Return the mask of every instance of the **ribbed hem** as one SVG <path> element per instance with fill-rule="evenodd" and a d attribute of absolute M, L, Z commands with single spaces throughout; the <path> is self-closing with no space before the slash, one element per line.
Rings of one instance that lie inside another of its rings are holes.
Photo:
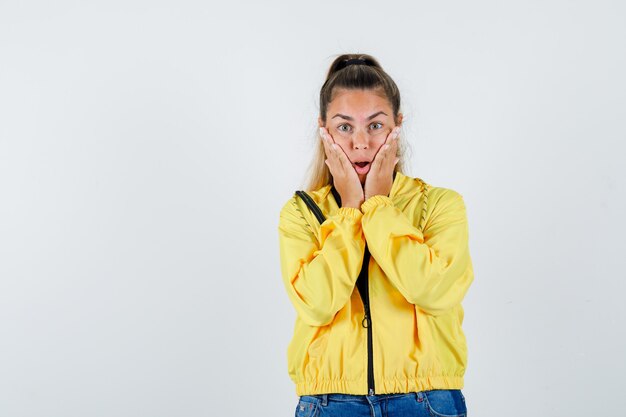
<path fill-rule="evenodd" d="M 361 206 L 361 210 L 364 214 L 370 211 L 375 207 L 381 205 L 388 206 L 392 206 L 393 202 L 391 198 L 387 196 L 381 195 L 375 195 L 368 198 Z"/>
<path fill-rule="evenodd" d="M 463 389 L 464 385 L 464 377 L 460 376 L 430 376 L 414 378 L 375 380 L 375 394 L 386 394 L 415 392 L 436 389 Z M 296 393 L 298 396 L 303 395 L 311 395 L 335 393 L 339 393 L 355 395 L 367 395 L 367 381 L 359 380 L 323 380 L 319 381 L 311 380 L 296 383 Z"/>
<path fill-rule="evenodd" d="M 351 218 L 355 220 L 357 220 L 361 218 L 363 214 L 359 209 L 352 207 L 341 207 L 336 211 L 336 215 L 343 216 Z"/>

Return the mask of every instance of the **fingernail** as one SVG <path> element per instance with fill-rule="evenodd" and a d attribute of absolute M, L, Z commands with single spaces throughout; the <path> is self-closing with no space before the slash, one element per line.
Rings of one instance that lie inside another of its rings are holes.
<path fill-rule="evenodd" d="M 324 135 L 324 131 L 322 127 L 320 127 L 319 130 L 320 137 L 321 135 L 323 139 Z"/>

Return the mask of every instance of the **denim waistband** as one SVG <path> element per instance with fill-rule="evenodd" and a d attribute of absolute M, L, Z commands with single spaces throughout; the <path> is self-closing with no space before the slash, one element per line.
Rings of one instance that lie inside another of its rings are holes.
<path fill-rule="evenodd" d="M 314 402 L 320 401 L 322 405 L 326 406 L 329 400 L 335 401 L 365 403 L 373 403 L 387 399 L 392 398 L 406 396 L 416 396 L 420 401 L 422 393 L 420 392 L 412 392 L 408 393 L 397 393 L 389 394 L 367 395 L 358 395 L 334 393 L 328 394 L 304 395 L 299 397 L 304 400 L 310 399 Z"/>

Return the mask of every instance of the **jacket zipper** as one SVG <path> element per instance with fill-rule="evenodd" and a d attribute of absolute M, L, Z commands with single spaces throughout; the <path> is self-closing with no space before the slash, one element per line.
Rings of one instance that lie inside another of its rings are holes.
<path fill-rule="evenodd" d="M 373 357 L 373 339 L 371 314 L 369 300 L 368 275 L 368 269 L 370 254 L 366 245 L 363 263 L 363 267 L 357 281 L 357 285 L 364 307 L 365 316 L 361 323 L 364 328 L 367 328 L 367 341 L 368 363 L 368 395 L 374 395 L 375 393 Z"/>
<path fill-rule="evenodd" d="M 367 342 L 368 364 L 368 395 L 375 395 L 373 356 L 373 339 L 371 313 L 370 309 L 369 298 L 368 269 L 370 257 L 370 253 L 366 244 L 364 254 L 363 265 L 357 280 L 356 284 L 363 303 L 365 316 L 361 323 L 364 328 L 367 328 Z M 331 191 L 339 207 L 342 207 L 341 197 L 333 185 Z M 314 213 L 320 222 L 323 222 L 324 217 L 318 207 L 313 203 L 312 205 L 320 211 L 319 215 L 314 210 Z M 302 193 L 301 197 L 311 199 L 306 193 Z M 395 179 L 396 173 L 394 171 L 393 178 Z"/>

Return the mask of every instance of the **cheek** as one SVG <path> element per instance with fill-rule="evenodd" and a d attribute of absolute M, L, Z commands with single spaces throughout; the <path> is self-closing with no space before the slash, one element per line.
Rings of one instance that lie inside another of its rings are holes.
<path fill-rule="evenodd" d="M 336 135 L 333 135 L 334 142 L 342 149 L 346 152 L 346 150 L 350 149 L 350 142 L 349 138 L 344 137 L 338 134 L 334 134 Z"/>
<path fill-rule="evenodd" d="M 336 142 L 338 145 L 343 151 L 346 155 L 347 156 L 349 155 L 350 147 L 348 144 L 343 143 L 340 141 L 336 141 Z"/>
<path fill-rule="evenodd" d="M 385 142 L 386 136 L 386 134 L 381 133 L 372 138 L 372 147 L 376 149 L 377 152 L 382 146 Z"/>

